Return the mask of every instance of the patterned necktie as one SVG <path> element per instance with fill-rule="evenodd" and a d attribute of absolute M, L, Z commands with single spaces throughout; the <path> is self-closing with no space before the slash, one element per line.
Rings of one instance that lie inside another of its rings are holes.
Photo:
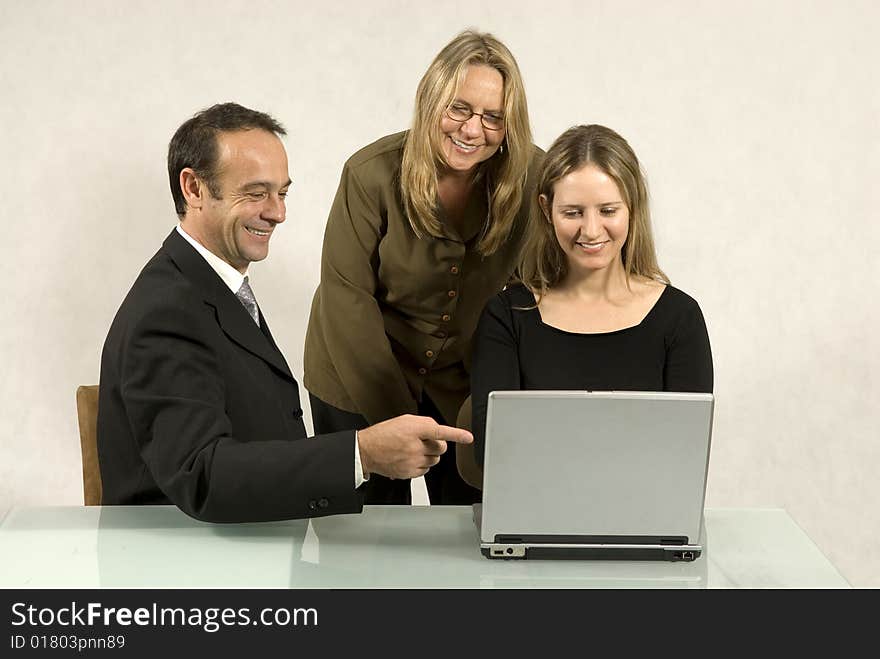
<path fill-rule="evenodd" d="M 248 312 L 258 326 L 259 324 L 259 314 L 256 300 L 252 290 L 248 282 L 248 277 L 245 276 L 244 280 L 236 295 L 236 296 Z"/>

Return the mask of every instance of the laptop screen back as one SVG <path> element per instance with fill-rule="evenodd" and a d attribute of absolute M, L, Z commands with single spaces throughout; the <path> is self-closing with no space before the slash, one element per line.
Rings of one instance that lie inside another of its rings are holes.
<path fill-rule="evenodd" d="M 696 543 L 700 530 L 705 493 L 714 400 L 712 394 L 634 392 L 518 391 L 490 393 L 488 404 L 481 540 L 494 543 L 497 537 L 562 537 L 573 543 L 578 536 L 684 537 Z"/>

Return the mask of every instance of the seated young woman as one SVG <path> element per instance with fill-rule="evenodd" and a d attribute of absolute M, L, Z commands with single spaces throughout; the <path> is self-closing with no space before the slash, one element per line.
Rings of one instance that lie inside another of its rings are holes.
<path fill-rule="evenodd" d="M 657 261 L 650 223 L 647 189 L 639 161 L 628 143 L 614 131 L 601 125 L 583 125 L 569 129 L 558 138 L 547 152 L 536 192 L 536 204 L 518 271 L 518 281 L 490 299 L 483 311 L 475 336 L 471 380 L 475 448 L 478 465 L 483 463 L 487 396 L 493 390 L 602 390 L 712 392 L 713 367 L 708 333 L 700 307 L 691 296 L 672 286 Z"/>

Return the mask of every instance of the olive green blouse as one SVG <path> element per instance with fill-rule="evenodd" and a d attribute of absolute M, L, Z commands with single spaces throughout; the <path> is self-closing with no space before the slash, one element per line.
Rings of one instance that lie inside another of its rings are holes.
<path fill-rule="evenodd" d="M 304 385 L 313 395 L 340 409 L 360 414 L 371 424 L 405 413 L 417 413 L 417 402 L 427 393 L 449 424 L 454 424 L 461 404 L 468 395 L 471 340 L 484 304 L 508 282 L 521 246 L 543 151 L 534 146 L 523 202 L 508 240 L 494 254 L 484 257 L 475 250 L 488 216 L 488 194 L 473 194 L 464 213 L 461 235 L 446 224 L 445 237 L 417 237 L 410 226 L 398 187 L 405 131 L 382 138 L 354 154 L 345 164 L 325 230 L 320 281 L 313 300 L 305 344 Z"/>

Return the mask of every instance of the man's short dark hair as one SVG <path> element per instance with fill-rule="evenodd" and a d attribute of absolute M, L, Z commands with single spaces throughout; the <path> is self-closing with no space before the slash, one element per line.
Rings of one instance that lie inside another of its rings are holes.
<path fill-rule="evenodd" d="M 279 136 L 286 136 L 286 131 L 280 123 L 268 114 L 246 108 L 236 103 L 228 102 L 214 105 L 199 112 L 179 127 L 169 143 L 167 162 L 170 185 L 177 215 L 181 218 L 186 214 L 187 204 L 180 187 L 180 172 L 187 167 L 193 169 L 200 178 L 204 180 L 212 196 L 219 199 L 220 193 L 217 177 L 218 150 L 216 137 L 219 132 L 261 129 Z"/>

